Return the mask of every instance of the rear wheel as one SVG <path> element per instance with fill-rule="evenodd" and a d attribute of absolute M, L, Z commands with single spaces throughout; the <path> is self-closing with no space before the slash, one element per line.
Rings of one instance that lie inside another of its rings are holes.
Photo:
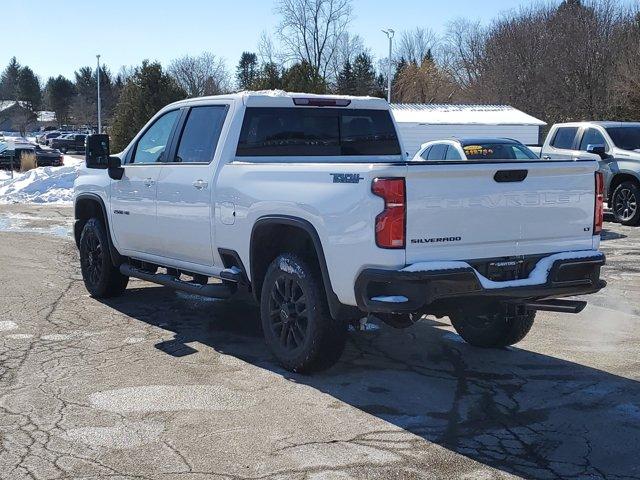
<path fill-rule="evenodd" d="M 479 312 L 466 311 L 457 313 L 450 316 L 451 322 L 458 333 L 467 343 L 475 346 L 489 348 L 499 348 L 515 344 L 525 338 L 534 323 L 536 312 L 528 309 L 524 314 L 509 315 L 502 309 L 498 307 Z"/>
<path fill-rule="evenodd" d="M 298 256 L 291 254 L 283 254 L 276 258 L 267 270 L 261 292 L 261 320 L 266 343 L 282 365 L 288 370 L 303 373 L 321 370 L 330 367 L 340 358 L 346 342 L 347 324 L 333 319 L 329 313 L 326 299 L 319 272 Z"/>
<path fill-rule="evenodd" d="M 107 298 L 119 295 L 124 292 L 128 283 L 129 277 L 121 274 L 118 267 L 113 265 L 110 253 L 107 235 L 105 228 L 100 220 L 96 218 L 90 218 L 83 227 L 80 239 L 80 258 L 82 275 L 85 285 L 91 296 L 98 298 Z"/>
<path fill-rule="evenodd" d="M 612 197 L 612 207 L 616 220 L 623 225 L 632 226 L 637 226 L 640 222 L 640 209 L 638 203 L 640 200 L 640 186 L 635 182 L 631 181 L 627 181 L 620 184 L 615 190 Z"/>

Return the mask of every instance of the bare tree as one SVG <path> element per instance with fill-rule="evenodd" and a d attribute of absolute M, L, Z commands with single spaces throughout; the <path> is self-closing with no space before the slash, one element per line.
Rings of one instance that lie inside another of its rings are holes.
<path fill-rule="evenodd" d="M 340 39 L 346 31 L 352 16 L 352 0 L 277 0 L 275 11 L 282 17 L 276 33 L 286 55 L 286 60 L 298 62 L 304 61 L 311 65 L 326 81 L 331 63 L 337 52 Z"/>
<path fill-rule="evenodd" d="M 426 56 L 436 54 L 435 50 L 439 45 L 439 40 L 434 31 L 420 27 L 411 30 L 403 31 L 400 36 L 395 54 L 396 58 L 404 58 L 405 60 L 419 65 Z"/>
<path fill-rule="evenodd" d="M 481 65 L 484 58 L 484 51 L 487 33 L 479 22 L 474 22 L 464 19 L 459 19 L 449 23 L 444 39 L 441 61 L 461 87 L 468 89 L 475 85 L 480 77 Z"/>
<path fill-rule="evenodd" d="M 206 95 L 216 95 L 229 91 L 230 81 L 230 75 L 226 67 L 224 60 L 208 52 L 204 52 L 197 57 L 186 55 L 172 61 L 169 67 L 168 72 L 187 93 L 189 97 L 194 97 Z"/>
<path fill-rule="evenodd" d="M 337 39 L 335 54 L 331 60 L 330 67 L 327 80 L 334 83 L 337 80 L 338 74 L 346 62 L 353 64 L 357 56 L 363 53 L 369 53 L 365 47 L 362 38 L 358 35 L 353 35 L 346 31 Z"/>
<path fill-rule="evenodd" d="M 282 54 L 278 52 L 274 44 L 272 37 L 265 31 L 263 31 L 260 36 L 258 43 L 258 55 L 261 65 L 270 64 L 274 64 L 280 66 L 282 65 Z"/>

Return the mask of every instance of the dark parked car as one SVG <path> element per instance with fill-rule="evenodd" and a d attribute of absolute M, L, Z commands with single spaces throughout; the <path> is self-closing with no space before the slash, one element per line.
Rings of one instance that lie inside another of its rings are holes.
<path fill-rule="evenodd" d="M 34 148 L 37 159 L 37 167 L 46 166 L 63 166 L 63 155 L 59 150 L 55 149 L 44 149 L 37 145 Z"/>
<path fill-rule="evenodd" d="M 23 153 L 34 153 L 36 157 L 37 166 L 63 166 L 63 156 L 60 151 L 52 149 L 44 149 L 39 146 L 28 143 L 17 142 L 0 142 L 0 168 L 7 169 L 12 167 L 16 170 L 20 168 L 20 158 Z"/>
<path fill-rule="evenodd" d="M 59 149 L 61 152 L 66 153 L 71 151 L 80 152 L 84 152 L 85 148 L 85 142 L 87 135 L 85 134 L 69 134 L 52 139 L 50 143 L 50 147 Z"/>

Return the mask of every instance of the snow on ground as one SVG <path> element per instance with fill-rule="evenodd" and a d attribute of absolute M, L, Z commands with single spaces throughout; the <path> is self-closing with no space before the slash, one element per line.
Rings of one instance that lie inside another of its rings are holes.
<path fill-rule="evenodd" d="M 64 155 L 64 167 L 40 167 L 24 173 L 14 172 L 14 179 L 10 178 L 10 172 L 0 170 L 0 203 L 34 203 L 71 204 L 73 197 L 73 184 L 79 169 L 83 164 L 85 160 Z"/>

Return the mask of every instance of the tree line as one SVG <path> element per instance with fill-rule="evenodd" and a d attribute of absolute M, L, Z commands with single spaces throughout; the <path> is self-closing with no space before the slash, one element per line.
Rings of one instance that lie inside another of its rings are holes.
<path fill-rule="evenodd" d="M 175 59 L 164 67 L 159 63 L 145 60 L 139 67 L 122 68 L 114 75 L 104 66 L 100 75 L 104 120 L 109 127 L 115 149 L 124 147 L 147 120 L 162 106 L 178 99 L 241 90 L 281 89 L 299 92 L 386 96 L 388 61 L 392 62 L 392 101 L 406 103 L 472 103 L 509 104 L 548 122 L 590 119 L 637 119 L 640 114 L 640 84 L 635 71 L 640 59 L 640 15 L 637 6 L 628 6 L 616 0 L 566 0 L 550 3 L 539 3 L 504 13 L 486 24 L 460 19 L 450 22 L 441 36 L 424 27 L 403 31 L 395 37 L 393 58 L 375 57 L 360 36 L 349 31 L 354 12 L 351 0 L 275 0 L 274 10 L 280 21 L 273 33 L 264 31 L 254 52 L 243 52 L 233 72 L 229 70 L 224 60 L 209 52 Z M 43 86 L 33 71 L 13 58 L 0 77 L 0 99 L 21 99 L 35 111 L 42 108 L 54 111 L 59 123 L 96 124 L 96 70 L 90 67 L 78 68 L 72 80 L 61 76 L 49 78 Z"/>

